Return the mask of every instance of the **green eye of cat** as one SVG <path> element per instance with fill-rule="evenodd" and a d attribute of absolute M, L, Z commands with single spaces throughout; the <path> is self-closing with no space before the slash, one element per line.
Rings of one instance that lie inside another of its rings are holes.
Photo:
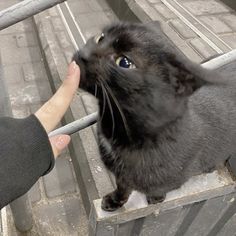
<path fill-rule="evenodd" d="M 125 56 L 121 56 L 117 58 L 115 62 L 116 62 L 117 65 L 123 68 L 130 69 L 132 69 L 136 68 L 135 64 L 128 58 Z"/>
<path fill-rule="evenodd" d="M 95 43 L 97 44 L 101 42 L 104 38 L 105 37 L 103 33 L 95 37 Z"/>

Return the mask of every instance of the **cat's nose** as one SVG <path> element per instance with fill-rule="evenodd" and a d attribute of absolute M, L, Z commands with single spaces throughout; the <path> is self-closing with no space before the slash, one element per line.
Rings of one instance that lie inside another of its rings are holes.
<path fill-rule="evenodd" d="M 87 60 L 89 59 L 91 55 L 90 56 L 90 51 L 88 47 L 86 46 L 84 47 L 80 50 L 79 51 L 78 53 L 80 58 L 81 58 L 81 60 L 85 61 L 89 61 Z"/>
<path fill-rule="evenodd" d="M 80 52 L 78 52 L 73 56 L 73 60 L 75 60 L 77 64 L 80 64 L 82 62 L 84 64 L 85 64 L 89 61 L 88 60 L 84 54 Z"/>
<path fill-rule="evenodd" d="M 82 55 L 79 55 L 79 60 L 80 60 L 85 64 L 87 64 L 88 60 L 87 58 Z"/>

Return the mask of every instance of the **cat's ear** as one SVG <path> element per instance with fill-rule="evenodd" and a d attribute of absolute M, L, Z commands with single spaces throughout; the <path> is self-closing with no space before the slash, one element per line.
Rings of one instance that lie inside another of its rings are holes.
<path fill-rule="evenodd" d="M 166 73 L 169 83 L 175 88 L 176 94 L 181 95 L 190 95 L 196 90 L 206 83 L 207 82 L 203 81 L 200 77 L 199 78 L 196 72 L 191 70 L 186 67 L 185 63 L 180 61 L 176 59 L 175 55 L 169 55 L 166 59 L 164 63 L 167 70 L 165 73 Z"/>

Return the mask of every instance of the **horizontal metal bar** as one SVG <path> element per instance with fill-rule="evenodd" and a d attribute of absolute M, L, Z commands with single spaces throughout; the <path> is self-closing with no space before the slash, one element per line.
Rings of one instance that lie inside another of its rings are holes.
<path fill-rule="evenodd" d="M 0 14 L 0 30 L 1 30 L 10 26 L 29 17 L 34 15 L 42 11 L 52 7 L 56 5 L 65 1 L 66 0 L 24 0 L 8 8 L 1 11 Z"/>
<path fill-rule="evenodd" d="M 97 121 L 98 117 L 98 113 L 96 112 L 94 113 L 93 113 L 80 119 L 70 123 L 66 125 L 51 132 L 48 136 L 51 137 L 60 134 L 66 134 L 70 135 L 87 127 L 94 124 Z"/>
<path fill-rule="evenodd" d="M 234 61 L 236 61 L 236 49 L 235 49 L 231 51 L 222 55 L 221 55 L 202 64 L 203 67 L 207 69 L 216 69 L 221 67 L 225 65 Z"/>

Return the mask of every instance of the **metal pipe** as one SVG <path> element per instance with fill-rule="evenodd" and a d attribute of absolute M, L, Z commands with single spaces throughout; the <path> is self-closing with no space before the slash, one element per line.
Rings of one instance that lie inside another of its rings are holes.
<path fill-rule="evenodd" d="M 66 0 L 24 0 L 8 8 L 1 11 L 0 12 L 0 30 L 1 30 L 10 26 L 29 17 L 34 15 L 42 11 L 52 7 L 56 5 L 65 1 Z"/>
<path fill-rule="evenodd" d="M 222 55 L 221 55 L 202 64 L 203 67 L 207 69 L 216 69 L 221 67 L 225 65 L 234 61 L 236 61 L 236 49 L 235 49 L 231 51 Z"/>
<path fill-rule="evenodd" d="M 80 119 L 70 123 L 66 125 L 51 132 L 48 136 L 51 137 L 60 134 L 68 134 L 70 135 L 87 127 L 96 123 L 98 117 L 98 113 L 96 112 L 95 112 Z"/>

